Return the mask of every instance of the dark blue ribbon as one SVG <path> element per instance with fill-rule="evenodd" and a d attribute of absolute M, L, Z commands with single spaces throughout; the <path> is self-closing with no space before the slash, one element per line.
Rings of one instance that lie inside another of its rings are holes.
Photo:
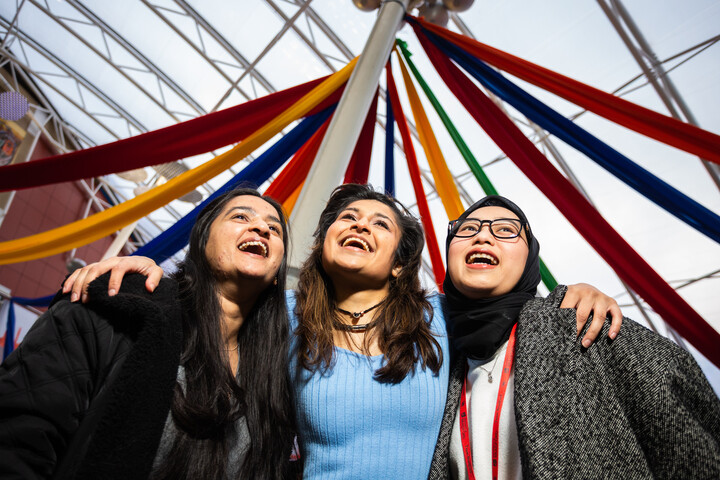
<path fill-rule="evenodd" d="M 386 100 L 386 120 L 385 155 L 385 192 L 392 196 L 395 196 L 394 161 L 394 116 L 391 104 L 388 98 Z"/>
<path fill-rule="evenodd" d="M 631 187 L 670 213 L 720 244 L 720 217 L 705 207 L 652 174 L 563 116 L 553 110 L 514 84 L 482 61 L 448 41 L 424 29 L 425 34 L 436 46 L 488 89 L 541 127 L 564 141 L 584 154 Z"/>

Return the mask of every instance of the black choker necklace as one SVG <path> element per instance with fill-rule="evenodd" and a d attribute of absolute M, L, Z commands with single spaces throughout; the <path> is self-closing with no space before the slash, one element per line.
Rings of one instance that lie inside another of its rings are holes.
<path fill-rule="evenodd" d="M 383 303 L 384 303 L 385 299 L 382 300 L 382 301 L 371 307 L 362 311 L 358 312 L 352 312 L 336 307 L 338 311 L 347 315 L 351 316 L 355 319 L 358 319 L 362 317 L 366 313 L 378 307 Z"/>
<path fill-rule="evenodd" d="M 342 323 L 338 323 L 335 325 L 336 329 L 352 332 L 362 332 L 375 325 L 376 320 L 372 320 L 374 321 L 368 323 L 355 325 L 350 325 Z M 378 307 L 385 302 L 385 298 L 382 301 L 371 307 L 367 309 L 363 310 L 359 312 L 352 312 L 336 307 L 338 311 L 349 316 L 353 317 L 354 319 L 358 319 L 364 316 L 368 312 Z"/>

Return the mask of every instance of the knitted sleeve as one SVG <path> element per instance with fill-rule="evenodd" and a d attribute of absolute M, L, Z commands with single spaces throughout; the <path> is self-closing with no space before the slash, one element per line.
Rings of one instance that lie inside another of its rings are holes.
<path fill-rule="evenodd" d="M 595 342 L 589 349 L 583 349 L 575 332 L 575 318 L 573 310 L 557 308 L 564 291 L 556 291 L 545 300 L 532 300 L 522 313 L 517 332 L 515 375 L 515 405 L 524 476 L 536 478 L 600 478 L 611 472 L 613 478 L 720 478 L 720 402 L 691 355 L 673 343 L 626 318 L 616 341 L 607 340 L 609 320 Z"/>

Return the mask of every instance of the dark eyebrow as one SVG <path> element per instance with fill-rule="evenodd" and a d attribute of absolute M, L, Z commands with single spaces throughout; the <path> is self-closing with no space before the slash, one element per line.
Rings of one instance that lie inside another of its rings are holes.
<path fill-rule="evenodd" d="M 374 212 L 373 215 L 374 216 L 380 217 L 387 220 L 396 226 L 397 225 L 395 221 L 390 217 L 382 213 L 378 212 Z M 360 212 L 358 211 L 360 210 L 355 207 L 345 207 L 340 213 L 344 212 L 345 211 L 352 211 L 356 213 Z"/>
<path fill-rule="evenodd" d="M 377 212 L 374 215 L 385 219 L 392 223 L 394 225 L 396 225 L 396 222 L 390 217 L 384 214 Z"/>
<path fill-rule="evenodd" d="M 487 221 L 504 220 L 510 220 L 519 222 L 523 223 L 521 222 L 523 221 L 518 218 L 508 217 L 499 217 L 492 219 L 481 219 L 474 217 L 467 217 L 466 220 L 471 220 L 487 222 Z"/>
<path fill-rule="evenodd" d="M 234 206 L 229 209 L 226 214 L 230 214 L 234 210 L 239 210 L 247 212 L 257 216 L 257 212 L 253 208 L 245 206 Z M 277 216 L 273 215 L 269 215 L 265 217 L 266 222 L 267 220 L 280 224 L 282 224 L 282 222 Z"/>
<path fill-rule="evenodd" d="M 256 212 L 253 208 L 244 206 L 233 206 L 225 213 L 229 214 L 233 212 L 235 210 L 239 210 L 247 212 L 252 214 L 256 214 Z"/>
<path fill-rule="evenodd" d="M 270 215 L 266 217 L 266 220 L 269 220 L 279 224 L 282 224 L 282 221 L 277 217 L 273 215 Z"/>

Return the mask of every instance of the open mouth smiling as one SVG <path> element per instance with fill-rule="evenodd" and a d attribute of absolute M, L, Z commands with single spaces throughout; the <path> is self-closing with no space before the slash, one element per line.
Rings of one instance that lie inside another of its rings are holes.
<path fill-rule="evenodd" d="M 373 251 L 368 244 L 368 243 L 361 239 L 357 237 L 347 237 L 341 244 L 342 247 L 352 247 L 356 248 L 361 249 L 369 253 Z"/>
<path fill-rule="evenodd" d="M 466 264 L 482 264 L 487 265 L 494 266 L 498 264 L 498 259 L 494 256 L 490 254 L 483 252 L 472 252 L 466 259 Z"/>
<path fill-rule="evenodd" d="M 247 241 L 242 243 L 238 246 L 238 250 L 250 253 L 261 256 L 267 258 L 268 254 L 268 249 L 266 245 L 262 242 L 258 241 Z"/>

